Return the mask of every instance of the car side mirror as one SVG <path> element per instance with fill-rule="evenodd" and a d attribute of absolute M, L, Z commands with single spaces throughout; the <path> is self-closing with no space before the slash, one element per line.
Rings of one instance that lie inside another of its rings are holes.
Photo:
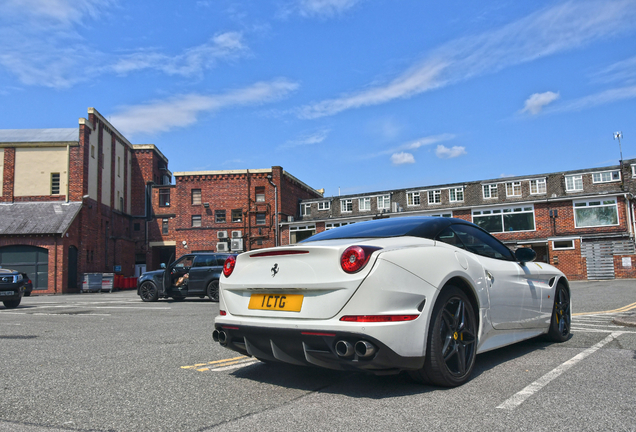
<path fill-rule="evenodd" d="M 165 269 L 166 268 L 166 264 L 165 263 L 161 263 L 160 266 L 161 269 Z"/>
<path fill-rule="evenodd" d="M 514 254 L 517 260 L 518 261 L 523 264 L 534 261 L 536 258 L 536 253 L 533 249 L 524 247 L 521 247 L 516 250 Z"/>

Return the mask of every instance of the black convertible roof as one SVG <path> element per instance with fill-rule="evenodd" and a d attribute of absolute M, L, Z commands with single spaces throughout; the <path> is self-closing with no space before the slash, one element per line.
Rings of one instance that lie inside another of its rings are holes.
<path fill-rule="evenodd" d="M 470 222 L 461 219 L 442 217 L 413 216 L 411 217 L 398 217 L 373 220 L 351 224 L 319 233 L 302 241 L 301 243 L 324 240 L 352 238 L 380 238 L 389 237 L 410 236 L 433 239 L 442 231 L 449 226 L 453 224 L 462 224 L 476 226 Z"/>

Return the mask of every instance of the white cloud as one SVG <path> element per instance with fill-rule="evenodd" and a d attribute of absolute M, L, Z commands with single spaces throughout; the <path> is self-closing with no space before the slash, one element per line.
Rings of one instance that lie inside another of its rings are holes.
<path fill-rule="evenodd" d="M 197 122 L 197 116 L 203 113 L 213 113 L 225 108 L 249 105 L 258 105 L 278 100 L 298 88 L 298 84 L 282 79 L 270 82 L 260 82 L 248 87 L 217 95 L 206 95 L 194 94 L 182 95 L 141 105 L 126 107 L 111 117 L 111 123 L 126 135 L 133 135 L 139 133 L 153 134 L 191 125 Z"/>
<path fill-rule="evenodd" d="M 313 145 L 322 143 L 327 137 L 330 131 L 325 129 L 306 135 L 302 136 L 297 139 L 288 141 L 284 144 L 278 147 L 278 149 L 285 149 L 297 147 L 302 146 Z"/>
<path fill-rule="evenodd" d="M 461 146 L 454 146 L 450 148 L 440 144 L 437 147 L 435 152 L 437 157 L 444 159 L 448 159 L 458 157 L 466 154 L 465 147 Z"/>
<path fill-rule="evenodd" d="M 207 43 L 187 49 L 181 54 L 172 56 L 152 51 L 141 51 L 121 57 L 112 67 L 113 71 L 119 74 L 124 74 L 145 69 L 152 69 L 159 70 L 169 75 L 180 75 L 184 76 L 199 75 L 206 69 L 213 67 L 218 59 L 234 58 L 247 52 L 248 48 L 244 45 L 242 34 L 238 32 L 227 32 L 216 35 Z"/>
<path fill-rule="evenodd" d="M 86 16 L 97 17 L 103 11 L 113 7 L 117 2 L 113 0 L 3 0 L 0 4 L 0 14 L 11 21 L 20 20 L 30 20 L 32 24 L 41 26 L 48 25 L 56 25 L 69 26 L 73 24 L 81 23 Z"/>
<path fill-rule="evenodd" d="M 314 118 L 332 115 L 350 109 L 381 104 L 400 98 L 406 98 L 483 74 L 495 72 L 505 68 L 576 48 L 634 28 L 636 24 L 636 2 L 625 0 L 596 0 L 563 3 L 540 11 L 493 31 L 454 40 L 433 51 L 425 59 L 385 85 L 376 86 L 351 94 L 305 106 L 299 110 L 299 117 Z"/>
<path fill-rule="evenodd" d="M 456 135 L 448 133 L 443 134 L 435 135 L 425 137 L 412 141 L 403 144 L 392 148 L 375 153 L 367 154 L 364 158 L 372 158 L 389 154 L 393 154 L 407 150 L 411 151 L 419 148 L 425 146 L 454 139 Z"/>
<path fill-rule="evenodd" d="M 410 164 L 415 163 L 415 160 L 413 154 L 404 152 L 399 152 L 401 153 L 394 153 L 391 157 L 391 162 L 395 165 Z"/>
<path fill-rule="evenodd" d="M 636 80 L 636 56 L 623 60 L 613 64 L 594 75 L 595 81 L 606 83 L 609 82 L 618 82 L 631 83 Z"/>
<path fill-rule="evenodd" d="M 530 96 L 525 102 L 524 109 L 520 112 L 528 112 L 533 115 L 539 114 L 544 107 L 554 101 L 560 97 L 559 93 L 556 93 L 549 91 L 542 93 L 535 93 Z"/>
<path fill-rule="evenodd" d="M 636 98 L 636 85 L 632 86 L 611 89 L 574 100 L 556 109 L 551 110 L 551 112 L 562 112 L 577 111 L 623 100 L 633 99 Z"/>
<path fill-rule="evenodd" d="M 356 5 L 361 0 L 292 0 L 284 4 L 279 14 L 283 18 L 287 17 L 293 14 L 298 14 L 305 17 L 332 17 L 340 14 Z"/>

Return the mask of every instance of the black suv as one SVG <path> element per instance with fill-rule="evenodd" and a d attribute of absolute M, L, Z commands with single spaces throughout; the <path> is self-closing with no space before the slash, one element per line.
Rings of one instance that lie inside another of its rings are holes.
<path fill-rule="evenodd" d="M 0 268 L 0 299 L 6 308 L 17 308 L 21 301 L 23 295 L 25 282 L 21 273 L 17 271 L 9 269 L 4 269 Z"/>
<path fill-rule="evenodd" d="M 148 302 L 156 301 L 160 298 L 167 298 L 171 297 L 176 300 L 182 300 L 186 297 L 197 296 L 201 298 L 208 296 L 211 301 L 218 301 L 218 283 L 225 261 L 231 254 L 209 253 L 193 253 L 181 257 L 165 269 L 152 271 L 144 273 L 138 279 L 137 293 L 143 301 Z"/>

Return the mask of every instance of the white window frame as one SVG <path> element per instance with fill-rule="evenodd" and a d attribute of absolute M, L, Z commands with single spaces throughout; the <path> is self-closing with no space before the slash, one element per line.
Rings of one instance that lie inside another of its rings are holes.
<path fill-rule="evenodd" d="M 411 207 L 415 206 L 419 206 L 421 205 L 420 192 L 408 192 L 407 195 L 407 206 Z"/>
<path fill-rule="evenodd" d="M 377 206 L 378 210 L 390 210 L 390 206 L 391 202 L 390 195 L 382 195 L 377 197 Z"/>
<path fill-rule="evenodd" d="M 490 184 L 486 184 L 482 185 L 482 194 L 484 199 L 497 199 L 498 197 L 498 184 L 494 183 Z M 486 191 L 488 191 L 488 196 L 486 196 Z M 494 195 L 493 193 L 494 190 Z"/>
<path fill-rule="evenodd" d="M 430 217 L 447 217 L 452 218 L 453 216 L 452 210 L 447 213 L 446 212 L 438 213 L 440 212 L 434 213 L 426 213 L 423 215 Z"/>
<path fill-rule="evenodd" d="M 575 240 L 573 239 L 563 239 L 561 240 L 552 240 L 552 250 L 558 251 L 559 250 L 574 250 L 575 248 Z M 557 247 L 556 244 L 558 242 L 571 242 L 571 246 L 565 247 Z"/>
<path fill-rule="evenodd" d="M 596 172 L 592 173 L 593 184 L 616 182 L 621 180 L 620 170 L 612 170 L 610 171 L 606 171 Z M 602 178 L 607 176 L 609 178 Z"/>
<path fill-rule="evenodd" d="M 636 164 L 632 164 L 631 167 L 632 177 L 636 177 Z"/>
<path fill-rule="evenodd" d="M 533 195 L 543 195 L 547 194 L 547 183 L 545 178 L 541 178 L 543 179 L 534 179 L 530 180 L 530 194 Z"/>
<path fill-rule="evenodd" d="M 307 203 L 303 203 L 302 205 L 301 203 L 301 216 L 310 216 L 311 214 L 311 204 Z"/>
<path fill-rule="evenodd" d="M 330 209 L 330 206 L 331 202 L 329 201 L 321 201 L 323 202 L 318 202 L 318 211 L 325 211 Z"/>
<path fill-rule="evenodd" d="M 356 223 L 354 222 L 331 222 L 325 224 L 325 230 L 328 230 L 351 224 Z"/>
<path fill-rule="evenodd" d="M 505 186 L 506 190 L 506 197 L 521 197 L 522 195 L 522 190 L 521 181 L 513 181 L 511 182 L 506 182 Z M 509 189 L 509 185 L 510 187 L 510 192 Z"/>
<path fill-rule="evenodd" d="M 464 200 L 464 189 L 463 187 L 459 187 L 457 188 L 450 188 L 449 191 L 449 201 L 452 202 L 463 202 Z M 461 200 L 460 198 L 461 195 Z"/>
<path fill-rule="evenodd" d="M 475 216 L 501 216 L 502 220 L 501 224 L 503 231 L 496 231 L 493 233 L 503 233 L 512 232 L 516 233 L 521 232 L 533 232 L 537 230 L 537 220 L 534 205 L 511 205 L 511 206 L 491 208 L 493 207 L 483 208 L 475 208 L 471 213 L 473 223 L 475 223 Z M 509 214 L 518 214 L 520 213 L 532 213 L 533 222 L 534 228 L 530 230 L 525 230 L 505 231 L 505 222 L 504 215 Z"/>
<path fill-rule="evenodd" d="M 370 211 L 371 209 L 371 198 L 369 197 L 358 198 L 358 207 L 359 211 Z"/>
<path fill-rule="evenodd" d="M 341 213 L 351 213 L 352 211 L 352 199 L 341 199 L 340 202 L 340 209 Z"/>
<path fill-rule="evenodd" d="M 576 229 L 582 229 L 602 227 L 615 226 L 619 226 L 621 222 L 620 217 L 620 212 L 618 206 L 618 201 L 616 197 L 602 197 L 594 199 L 581 200 L 577 201 L 573 201 L 573 210 L 574 224 Z M 577 219 L 577 209 L 588 208 L 592 208 L 609 207 L 613 205 L 616 209 L 616 217 L 617 223 L 615 224 L 594 225 L 578 226 Z M 585 203 L 585 206 L 581 206 L 581 204 Z M 613 201 L 612 203 L 608 203 L 608 201 Z M 594 204 L 599 201 L 598 205 Z"/>
<path fill-rule="evenodd" d="M 427 190 L 428 200 L 428 204 L 431 205 L 437 205 L 441 204 L 441 190 L 429 190 L 428 192 Z"/>
<path fill-rule="evenodd" d="M 565 182 L 566 192 L 571 192 L 582 191 L 583 189 L 582 175 L 578 174 L 580 175 L 565 175 Z M 577 180 L 580 184 L 580 188 L 578 187 L 577 186 Z M 567 184 L 570 182 L 567 180 L 571 180 L 571 185 Z"/>

